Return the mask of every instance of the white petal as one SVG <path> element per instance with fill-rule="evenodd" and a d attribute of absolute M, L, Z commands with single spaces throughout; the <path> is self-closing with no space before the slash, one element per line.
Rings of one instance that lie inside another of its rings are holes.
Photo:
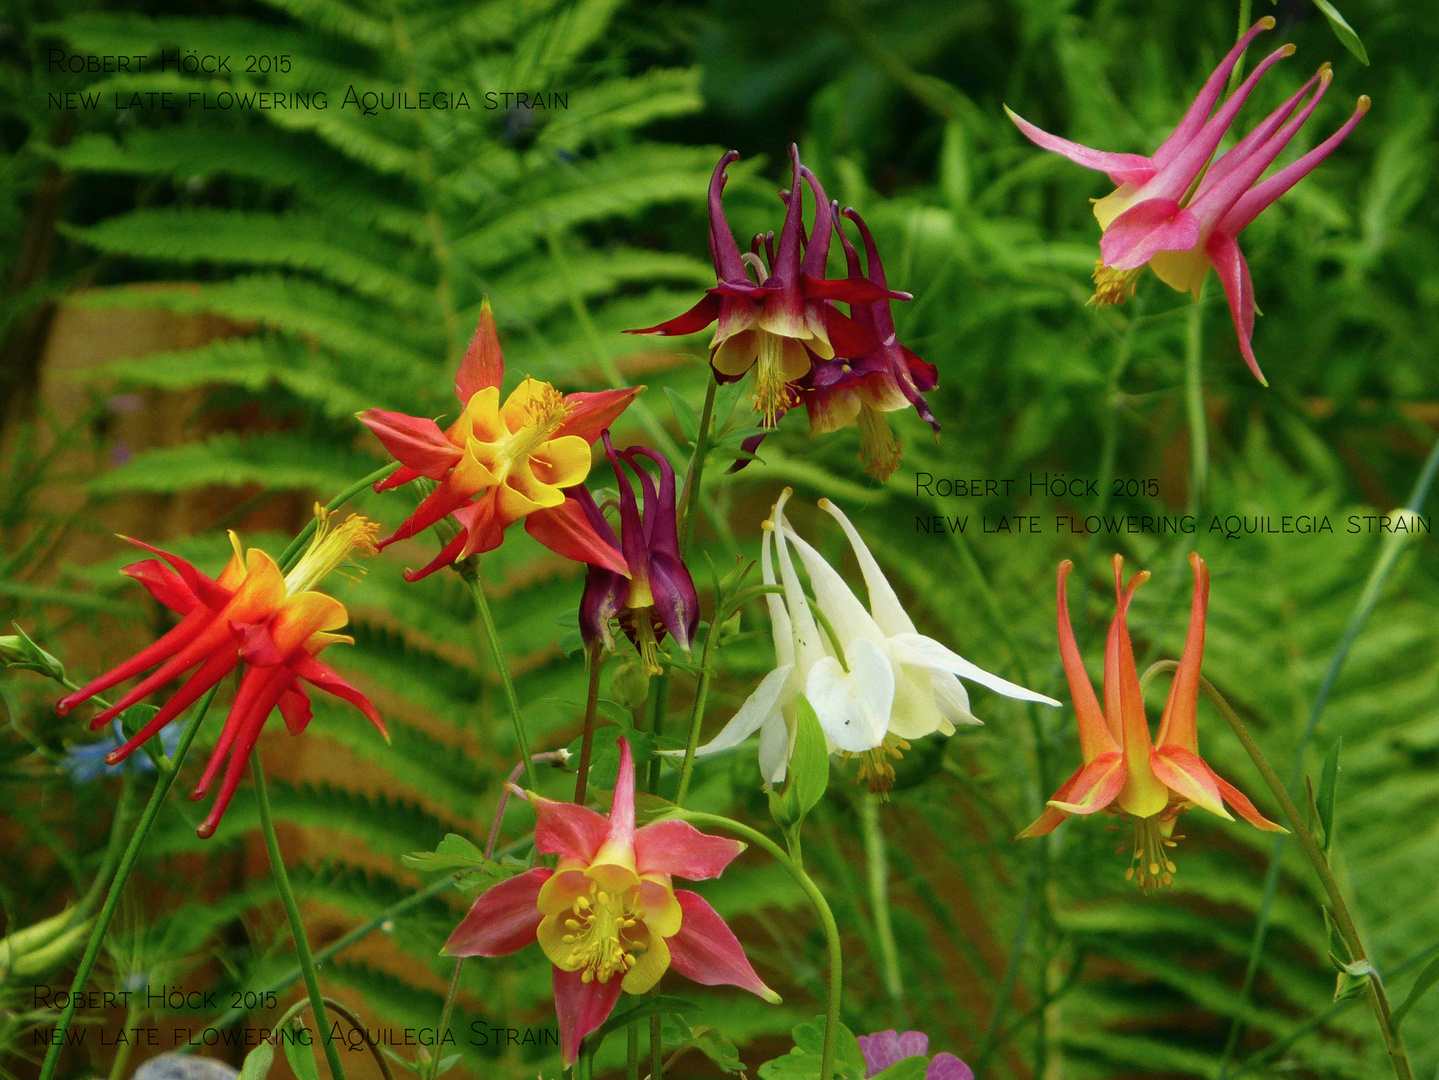
<path fill-rule="evenodd" d="M 829 499 L 821 499 L 817 505 L 837 520 L 849 539 L 865 581 L 872 617 L 886 636 L 917 632 L 915 626 L 893 590 L 879 565 L 849 519 Z"/>
<path fill-rule="evenodd" d="M 792 756 L 795 738 L 795 731 L 786 714 L 784 710 L 773 713 L 761 727 L 758 754 L 759 765 L 766 788 L 782 783 L 786 775 L 788 764 Z"/>
<path fill-rule="evenodd" d="M 783 515 L 783 506 L 789 495 L 789 489 L 785 489 L 773 509 L 773 526 L 776 533 L 780 574 L 789 617 L 792 622 L 796 665 L 805 673 L 828 653 L 827 643 L 815 620 L 801 586 L 788 549 L 786 538 L 788 527 Z"/>
<path fill-rule="evenodd" d="M 986 671 L 934 640 L 919 634 L 904 634 L 890 638 L 891 652 L 899 662 L 954 674 L 987 687 L 1007 697 L 1047 704 L 1056 707 L 1060 705 L 1058 701 L 1018 685 Z"/>
<path fill-rule="evenodd" d="M 770 672 L 761 682 L 717 735 L 707 744 L 697 749 L 695 757 L 702 757 L 736 747 L 754 733 L 770 716 L 778 713 L 782 705 L 787 683 L 793 670 L 793 665 L 783 665 Z M 684 755 L 683 748 L 658 751 L 670 755 Z"/>
<path fill-rule="evenodd" d="M 792 665 L 795 660 L 795 640 L 793 627 L 782 595 L 770 593 L 765 596 L 770 618 L 777 665 Z M 776 584 L 772 560 L 772 549 L 774 541 L 774 530 L 765 530 L 762 542 L 762 555 L 761 562 L 763 584 L 772 586 Z"/>
<path fill-rule="evenodd" d="M 931 669 L 929 673 L 935 693 L 936 703 L 944 720 L 951 725 L 981 725 L 982 721 L 975 717 L 970 710 L 970 701 L 966 689 L 956 676 L 948 672 L 935 671 Z"/>
<path fill-rule="evenodd" d="M 907 666 L 894 666 L 895 684 L 895 697 L 888 729 L 893 735 L 906 740 L 914 740 L 931 734 L 947 725 L 937 705 L 929 670 Z"/>
<path fill-rule="evenodd" d="M 814 666 L 806 680 L 805 692 L 831 744 L 837 749 L 855 752 L 873 749 L 880 745 L 888 729 L 895 689 L 893 667 L 882 649 L 874 642 L 861 639 L 846 650 L 850 669 L 847 673 L 835 658 L 827 657 Z"/>
<path fill-rule="evenodd" d="M 881 643 L 885 636 L 868 611 L 849 588 L 840 575 L 813 548 L 786 525 L 781 537 L 794 544 L 807 571 L 817 604 L 826 616 L 846 651 L 851 641 L 862 638 Z"/>

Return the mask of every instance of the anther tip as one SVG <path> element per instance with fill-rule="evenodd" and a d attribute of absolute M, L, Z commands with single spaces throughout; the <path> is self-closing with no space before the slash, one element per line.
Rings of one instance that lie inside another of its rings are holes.
<path fill-rule="evenodd" d="M 1266 30 L 1273 29 L 1276 24 L 1275 16 L 1267 15 L 1258 20 L 1259 25 L 1263 27 Z"/>
<path fill-rule="evenodd" d="M 1286 57 L 1291 56 L 1297 51 L 1297 46 L 1292 43 L 1287 43 L 1279 49 L 1281 55 Z"/>
<path fill-rule="evenodd" d="M 1367 95 L 1362 95 L 1358 98 L 1357 105 L 1357 111 L 1361 113 L 1367 112 L 1371 105 L 1371 98 Z"/>

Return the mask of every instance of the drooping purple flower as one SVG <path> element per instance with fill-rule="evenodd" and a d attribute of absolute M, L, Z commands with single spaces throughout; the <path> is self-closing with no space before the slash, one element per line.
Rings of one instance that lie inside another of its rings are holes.
<path fill-rule="evenodd" d="M 894 1028 L 857 1038 L 866 1063 L 866 1080 L 877 1075 L 903 1059 L 927 1056 L 929 1040 L 926 1034 L 916 1031 L 898 1033 Z M 968 1065 L 950 1053 L 939 1053 L 930 1060 L 926 1073 L 926 1080 L 974 1080 L 974 1074 Z"/>
<path fill-rule="evenodd" d="M 636 646 L 649 673 L 660 673 L 657 646 L 667 632 L 688 654 L 699 622 L 698 596 L 692 579 L 679 553 L 676 513 L 676 477 L 668 460 L 655 450 L 640 446 L 617 453 L 606 429 L 601 436 L 618 485 L 620 502 L 620 533 L 618 537 L 586 488 L 579 487 L 571 491 L 598 535 L 621 553 L 632 574 L 627 578 L 601 566 L 589 566 L 579 612 L 581 635 L 587 644 L 599 641 L 606 649 L 614 650 L 610 621 L 615 618 Z M 641 512 L 622 461 L 639 480 L 644 505 Z M 639 464 L 637 458 L 646 457 L 658 467 L 660 478 L 657 486 L 649 471 Z"/>

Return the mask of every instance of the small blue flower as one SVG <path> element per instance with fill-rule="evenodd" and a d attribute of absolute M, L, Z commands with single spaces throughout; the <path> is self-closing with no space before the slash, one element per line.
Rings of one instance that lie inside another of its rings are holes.
<path fill-rule="evenodd" d="M 153 772 L 156 766 L 145 753 L 133 755 L 121 763 L 113 766 L 105 764 L 106 755 L 123 744 L 127 740 L 121 724 L 121 717 L 116 717 L 111 726 L 111 734 L 94 743 L 72 746 L 59 764 L 59 769 L 69 775 L 72 782 L 77 785 L 90 783 L 103 776 L 110 777 L 120 775 L 128 768 L 140 773 Z M 181 734 L 181 725 L 171 724 L 162 730 L 160 735 L 163 752 L 166 756 L 173 756 Z"/>

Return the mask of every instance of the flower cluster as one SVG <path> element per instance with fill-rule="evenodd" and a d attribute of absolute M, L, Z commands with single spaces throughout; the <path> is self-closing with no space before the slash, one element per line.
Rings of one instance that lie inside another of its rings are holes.
<path fill-rule="evenodd" d="M 1369 97 L 1361 96 L 1353 114 L 1336 132 L 1294 162 L 1265 179 L 1259 179 L 1285 149 L 1320 102 L 1333 77 L 1328 63 L 1230 149 L 1215 158 L 1215 152 L 1256 84 L 1273 65 L 1295 51 L 1289 43 L 1270 53 L 1216 110 L 1229 77 L 1256 35 L 1275 26 L 1274 17 L 1264 16 L 1243 34 L 1205 83 L 1176 128 L 1151 156 L 1095 150 L 1045 132 L 1007 109 L 1010 118 L 1031 141 L 1085 167 L 1106 173 L 1117 189 L 1093 205 L 1101 229 L 1100 258 L 1096 265 L 1094 304 L 1121 304 L 1133 294 L 1139 274 L 1146 265 L 1171 288 L 1197 296 L 1211 267 L 1215 269 L 1226 296 L 1243 357 L 1258 381 L 1266 383 L 1251 347 L 1256 310 L 1253 285 L 1236 237 L 1263 211 L 1323 161 L 1346 138 L 1370 107 Z"/>
<path fill-rule="evenodd" d="M 774 232 L 754 236 L 750 251 L 741 253 L 721 206 L 727 168 L 740 154 L 728 151 L 715 167 L 709 188 L 710 250 L 718 282 L 691 310 L 657 326 L 629 331 L 636 334 L 689 335 L 716 324 L 710 348 L 714 377 L 721 382 L 737 381 L 754 369 L 754 407 L 765 429 L 773 428 L 784 413 L 803 402 L 809 414 L 812 436 L 857 424 L 861 435 L 861 457 L 868 470 L 884 481 L 897 467 L 901 450 L 883 414 L 913 406 L 938 435 L 939 424 L 921 396 L 937 386 L 937 370 L 897 342 L 890 301 L 911 299 L 910 294 L 889 289 L 872 235 L 858 213 L 830 202 L 814 173 L 801 164 L 797 146 L 790 145 L 792 184 L 781 195 L 786 207 L 777 245 Z M 832 232 L 839 234 L 846 257 L 848 277 L 826 279 Z M 865 270 L 840 224 L 841 215 L 854 221 L 866 250 Z M 808 230 L 804 223 L 803 192 L 809 188 L 815 208 Z M 838 311 L 836 301 L 849 306 L 849 317 Z M 745 445 L 752 453 L 758 438 Z"/>

